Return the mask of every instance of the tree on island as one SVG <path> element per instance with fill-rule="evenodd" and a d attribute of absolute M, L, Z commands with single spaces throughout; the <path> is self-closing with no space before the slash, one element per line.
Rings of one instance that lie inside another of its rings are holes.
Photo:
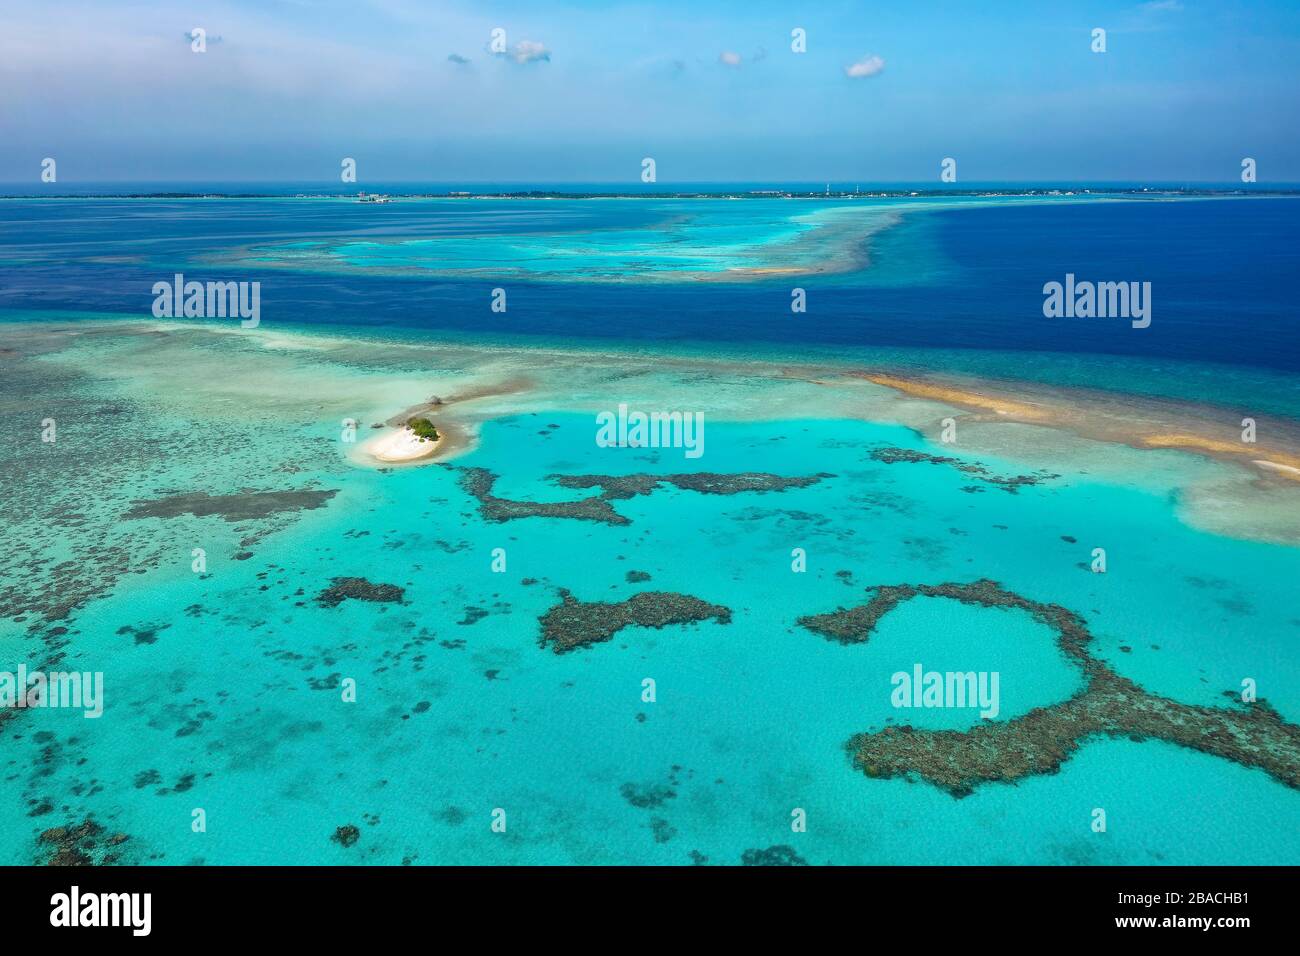
<path fill-rule="evenodd" d="M 422 440 L 427 440 L 438 441 L 440 436 L 434 425 L 426 418 L 413 418 L 407 422 L 407 426 L 411 429 L 416 436 Z"/>

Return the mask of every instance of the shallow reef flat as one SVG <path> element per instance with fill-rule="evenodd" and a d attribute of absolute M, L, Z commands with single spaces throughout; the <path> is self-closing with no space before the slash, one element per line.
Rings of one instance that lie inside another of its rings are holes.
<path fill-rule="evenodd" d="M 197 516 L 218 515 L 227 521 L 234 522 L 254 518 L 262 518 L 276 513 L 308 510 L 323 507 L 338 489 L 302 489 L 283 491 L 249 491 L 226 495 L 214 495 L 204 492 L 172 495 L 149 501 L 136 501 L 123 516 L 124 520 L 147 518 L 170 518 L 185 514 Z"/>
<path fill-rule="evenodd" d="M 1000 862 L 1228 861 L 1247 845 L 1262 863 L 1294 857 L 1300 837 L 1276 823 L 1300 815 L 1294 783 L 1300 668 L 1286 651 L 1300 628 L 1292 592 L 1300 555 L 1273 514 L 1293 506 L 1297 482 L 1264 481 L 1248 463 L 1086 437 L 1091 392 L 1060 422 L 1073 391 L 1029 388 L 1023 401 L 1051 413 L 1035 421 L 909 393 L 862 376 L 880 359 L 773 358 L 454 342 L 78 318 L 6 328 L 0 452 L 9 533 L 0 556 L 0 636 L 28 666 L 104 672 L 105 709 L 97 722 L 56 710 L 0 712 L 0 861 L 11 863 L 751 863 L 943 862 L 958 845 L 970 860 Z M 917 660 L 945 667 L 945 653 L 1004 674 L 1002 720 L 911 713 L 907 729 L 890 703 L 890 673 Z M 698 462 L 676 448 L 600 447 L 593 415 L 624 402 L 636 408 L 702 410 L 709 443 Z M 454 460 L 380 468 L 357 453 L 366 437 L 419 413 L 465 438 Z M 1086 803 L 1127 821 L 1101 842 L 1066 810 Z M 1259 679 L 1260 702 L 1230 705 L 1222 695 L 1248 675 Z M 1230 511 L 1232 535 L 1206 532 L 1204 508 Z M 961 391 L 1000 396 L 1007 382 L 964 378 Z M 488 836 L 492 808 L 509 810 L 510 836 Z M 789 833 L 790 807 L 808 809 L 809 832 Z M 1127 399 L 1097 412 L 1107 423 L 1141 402 Z M 1090 571 L 1093 548 L 1108 550 L 1108 573 Z M 192 809 L 208 811 L 208 833 L 190 831 Z M 58 442 L 39 440 L 44 417 L 58 421 Z M 957 420 L 957 442 L 942 441 L 942 418 Z"/>
<path fill-rule="evenodd" d="M 828 207 L 824 202 L 801 200 L 754 200 L 740 205 L 708 200 L 656 200 L 649 203 L 626 199 L 604 200 L 603 211 L 618 209 L 621 221 L 645 220 L 639 228 L 620 226 L 537 230 L 531 210 L 506 203 L 497 232 L 450 231 L 441 223 L 429 230 L 446 234 L 413 238 L 330 238 L 247 245 L 210 253 L 202 257 L 203 264 L 345 274 L 591 283 L 714 281 L 739 282 L 851 272 L 865 267 L 867 242 L 875 234 L 897 223 L 906 202 L 862 202 Z M 579 204 L 564 200 L 557 204 L 579 223 L 585 218 Z M 933 202 L 915 208 L 938 208 Z"/>

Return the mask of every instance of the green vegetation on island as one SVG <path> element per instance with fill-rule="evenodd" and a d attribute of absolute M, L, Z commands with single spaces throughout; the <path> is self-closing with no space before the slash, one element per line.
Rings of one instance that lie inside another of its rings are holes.
<path fill-rule="evenodd" d="M 413 431 L 416 436 L 422 440 L 426 440 L 438 441 L 440 436 L 434 425 L 426 418 L 412 418 L 407 422 L 407 426 Z"/>

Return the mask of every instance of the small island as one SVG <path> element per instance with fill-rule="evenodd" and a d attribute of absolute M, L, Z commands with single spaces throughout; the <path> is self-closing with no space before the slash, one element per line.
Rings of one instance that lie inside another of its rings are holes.
<path fill-rule="evenodd" d="M 388 463 L 412 462 L 432 456 L 439 448 L 443 437 L 433 423 L 426 417 L 409 418 L 400 430 L 389 432 L 365 444 L 365 451 L 380 461 Z"/>

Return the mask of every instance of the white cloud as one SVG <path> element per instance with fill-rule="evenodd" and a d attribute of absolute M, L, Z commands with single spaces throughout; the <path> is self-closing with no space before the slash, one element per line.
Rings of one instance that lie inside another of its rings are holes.
<path fill-rule="evenodd" d="M 550 60 L 550 52 L 542 43 L 529 40 L 521 40 L 509 55 L 516 63 L 523 64 L 531 62 Z"/>
<path fill-rule="evenodd" d="M 845 74 L 852 78 L 862 78 L 874 76 L 882 72 L 885 66 L 885 61 L 879 55 L 871 55 L 845 67 Z"/>
<path fill-rule="evenodd" d="M 727 66 L 734 67 L 740 67 L 742 60 L 741 54 L 731 51 L 723 51 L 719 56 L 719 62 Z"/>

